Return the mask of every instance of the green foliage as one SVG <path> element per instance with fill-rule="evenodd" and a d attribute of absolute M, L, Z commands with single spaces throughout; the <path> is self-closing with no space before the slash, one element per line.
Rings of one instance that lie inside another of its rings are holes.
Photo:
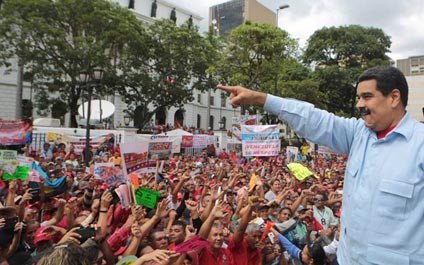
<path fill-rule="evenodd" d="M 78 75 L 81 70 L 85 69 L 89 71 L 96 67 L 101 67 L 109 74 L 115 67 L 114 63 L 125 51 L 124 46 L 134 40 L 143 31 L 140 24 L 131 12 L 109 1 L 101 0 L 17 0 L 15 1 L 5 1 L 3 8 L 0 12 L 1 21 L 0 26 L 0 60 L 4 62 L 14 56 L 18 56 L 23 62 L 25 70 L 33 73 L 33 87 L 38 91 L 48 90 L 50 94 L 54 92 L 59 93 L 65 100 L 71 111 L 71 126 L 76 127 L 77 104 L 84 88 L 79 85 Z M 111 91 L 115 85 L 111 82 L 106 82 L 99 90 Z M 41 105 L 50 101 L 41 102 Z M 115 80 L 113 77 L 108 80 Z"/>
<path fill-rule="evenodd" d="M 205 89 L 206 75 L 209 60 L 213 59 L 215 50 L 211 49 L 212 44 L 207 39 L 200 36 L 196 28 L 188 28 L 187 25 L 177 26 L 169 20 L 159 20 L 146 28 L 146 37 L 137 44 L 129 47 L 129 51 L 126 57 L 122 57 L 117 67 L 123 71 L 118 75 L 119 81 L 118 91 L 128 105 L 128 113 L 132 115 L 136 113 L 138 126 L 142 128 L 160 108 L 173 106 L 179 109 L 184 104 L 193 100 L 193 88 L 195 87 L 201 90 Z M 191 84 L 193 76 L 198 83 Z"/>
<path fill-rule="evenodd" d="M 319 82 L 319 90 L 324 94 L 327 101 L 325 102 L 327 110 L 346 116 L 351 116 L 354 102 L 354 88 L 356 80 L 360 73 L 370 67 L 377 65 L 386 65 L 390 63 L 390 59 L 386 54 L 389 50 L 391 44 L 390 37 L 386 35 L 381 29 L 373 28 L 367 28 L 356 25 L 338 27 L 324 28 L 315 32 L 309 39 L 307 47 L 303 56 L 304 61 L 315 68 L 314 78 Z"/>
<path fill-rule="evenodd" d="M 281 95 L 281 87 L 276 85 L 276 80 L 278 81 L 280 73 L 289 59 L 294 58 L 297 50 L 297 45 L 296 41 L 289 38 L 288 33 L 269 24 L 255 23 L 248 21 L 246 23 L 234 29 L 231 33 L 228 39 L 228 44 L 224 51 L 224 55 L 220 63 L 221 67 L 216 71 L 220 76 L 230 84 L 243 86 L 266 92 L 271 92 L 277 95 Z M 255 109 L 251 109 L 250 112 L 255 112 Z"/>
<path fill-rule="evenodd" d="M 220 74 L 225 77 L 231 83 L 259 89 L 264 82 L 275 80 L 275 76 L 280 71 L 286 59 L 294 56 L 297 47 L 295 41 L 289 38 L 287 32 L 281 30 L 269 24 L 255 23 L 248 21 L 246 23 L 234 29 L 231 33 L 228 40 L 228 45 L 226 48 L 224 61 L 221 65 Z"/>

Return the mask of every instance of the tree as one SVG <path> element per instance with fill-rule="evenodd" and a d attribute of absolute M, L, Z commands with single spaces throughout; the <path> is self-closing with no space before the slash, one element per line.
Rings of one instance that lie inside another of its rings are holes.
<path fill-rule="evenodd" d="M 385 34 L 381 29 L 373 28 L 368 28 L 356 25 L 326 28 L 317 31 L 309 38 L 307 47 L 303 56 L 304 62 L 315 68 L 314 76 L 319 82 L 319 90 L 327 96 L 326 108 L 331 112 L 347 116 L 353 116 L 355 96 L 355 81 L 359 74 L 368 68 L 377 65 L 386 65 L 390 63 L 390 59 L 386 54 L 389 50 L 391 44 L 390 37 Z"/>
<path fill-rule="evenodd" d="M 83 92 L 86 88 L 80 85 L 78 80 L 79 72 L 84 69 L 89 71 L 96 67 L 102 67 L 107 74 L 107 82 L 98 90 L 113 91 L 115 78 L 109 75 L 115 72 L 117 59 L 124 54 L 128 44 L 139 40 L 143 34 L 143 29 L 139 21 L 134 17 L 132 13 L 118 5 L 105 0 L 16 0 L 5 2 L 0 13 L 1 20 L 0 29 L 0 63 L 6 64 L 14 56 L 19 57 L 24 67 L 25 71 L 33 74 L 33 83 L 35 90 L 48 92 L 49 97 L 59 94 L 61 99 L 66 103 L 70 111 L 70 121 L 72 128 L 77 126 L 76 116 L 78 104 Z"/>
<path fill-rule="evenodd" d="M 279 79 L 279 74 L 288 59 L 296 57 L 297 45 L 296 41 L 289 38 L 288 33 L 269 24 L 255 23 L 248 21 L 246 23 L 234 29 L 230 34 L 225 52 L 225 56 L 219 70 L 219 74 L 230 83 L 244 86 L 266 92 L 275 87 L 274 82 Z M 272 92 L 279 94 L 277 90 Z"/>
<path fill-rule="evenodd" d="M 205 89 L 205 80 L 208 56 L 213 54 L 213 50 L 206 49 L 212 45 L 204 38 L 199 35 L 197 28 L 189 27 L 185 24 L 178 26 L 168 20 L 159 20 L 147 27 L 146 32 L 148 37 L 141 43 L 129 46 L 129 52 L 126 57 L 121 58 L 118 65 L 121 74 L 117 73 L 119 84 L 117 90 L 127 105 L 127 112 L 132 116 L 136 115 L 138 128 L 142 128 L 158 110 L 167 109 L 173 106 L 178 108 L 193 100 L 193 89 L 197 88 L 201 90 Z"/>

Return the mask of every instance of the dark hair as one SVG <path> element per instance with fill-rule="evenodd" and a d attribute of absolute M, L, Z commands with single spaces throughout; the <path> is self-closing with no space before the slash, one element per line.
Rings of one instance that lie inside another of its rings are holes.
<path fill-rule="evenodd" d="M 324 191 L 320 191 L 315 194 L 317 195 L 321 195 L 322 196 L 324 201 L 327 201 L 328 199 L 327 193 Z"/>
<path fill-rule="evenodd" d="M 279 213 L 282 213 L 283 210 L 289 210 L 289 211 L 292 216 L 292 210 L 288 207 L 284 207 L 280 209 Z"/>
<path fill-rule="evenodd" d="M 317 243 L 313 243 L 308 245 L 308 252 L 309 250 L 308 256 L 313 259 L 313 264 L 316 265 L 322 265 L 326 264 L 326 255 L 324 250 L 322 246 Z"/>
<path fill-rule="evenodd" d="M 181 226 L 184 231 L 186 227 L 186 223 L 183 223 L 185 222 L 179 220 L 175 220 L 174 222 L 173 220 L 172 226 L 176 225 Z"/>
<path fill-rule="evenodd" d="M 403 73 L 398 69 L 394 67 L 388 66 L 377 66 L 368 69 L 361 74 L 358 79 L 357 86 L 360 82 L 370 80 L 376 80 L 377 84 L 377 89 L 385 96 L 395 89 L 397 89 L 400 91 L 401 99 L 403 106 L 406 107 L 408 102 L 408 85 L 405 77 Z"/>
<path fill-rule="evenodd" d="M 148 238 L 150 242 L 152 242 L 155 234 L 159 232 L 164 232 L 164 231 L 163 229 L 159 229 L 155 228 L 156 229 L 152 229 L 149 234 Z"/>

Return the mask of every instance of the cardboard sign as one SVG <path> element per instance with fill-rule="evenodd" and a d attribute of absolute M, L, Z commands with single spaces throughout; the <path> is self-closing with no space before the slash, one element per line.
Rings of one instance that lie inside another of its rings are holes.
<path fill-rule="evenodd" d="M 9 181 L 14 179 L 27 180 L 29 168 L 24 166 L 17 166 L 15 172 L 12 174 L 10 174 L 6 171 L 5 170 L 2 177 L 4 179 L 2 180 Z"/>
<path fill-rule="evenodd" d="M 203 239 L 198 235 L 194 236 L 188 240 L 176 246 L 173 250 L 174 251 L 178 253 L 180 253 L 196 251 L 200 250 L 209 245 L 209 242 Z"/>
<path fill-rule="evenodd" d="M 17 160 L 17 151 L 13 150 L 0 150 L 0 168 L 1 168 L 10 175 L 11 175 L 15 172 L 16 168 L 19 164 Z"/>
<path fill-rule="evenodd" d="M 297 163 L 291 163 L 286 166 L 290 169 L 289 170 L 295 175 L 296 179 L 300 180 L 304 180 L 306 178 L 310 176 L 314 176 L 315 178 L 319 178 L 317 175 L 312 172 L 305 166 L 301 164 Z"/>
<path fill-rule="evenodd" d="M 155 207 L 157 200 L 160 195 L 160 193 L 156 191 L 148 189 L 143 187 L 139 187 L 135 192 L 135 196 L 136 204 L 145 206 L 151 209 L 153 209 Z"/>

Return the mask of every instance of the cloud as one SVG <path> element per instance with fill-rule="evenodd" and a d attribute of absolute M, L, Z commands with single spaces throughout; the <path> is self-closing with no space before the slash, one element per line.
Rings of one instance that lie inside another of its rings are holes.
<path fill-rule="evenodd" d="M 410 56 L 424 55 L 424 32 L 422 24 L 422 14 L 424 14 L 424 1 L 420 0 L 406 0 L 402 1 L 394 0 L 283 0 L 279 1 L 271 0 L 257 0 L 274 11 L 283 4 L 289 4 L 290 8 L 279 11 L 279 26 L 290 34 L 293 38 L 298 39 L 301 46 L 305 45 L 307 39 L 317 30 L 326 27 L 356 24 L 368 27 L 372 27 L 381 28 L 385 33 L 391 37 L 392 43 L 390 56 L 394 59 L 406 58 Z M 186 0 L 168 0 L 196 12 L 205 18 L 203 22 L 202 28 L 207 28 L 209 6 L 225 2 L 225 0 L 206 0 L 202 1 Z"/>

